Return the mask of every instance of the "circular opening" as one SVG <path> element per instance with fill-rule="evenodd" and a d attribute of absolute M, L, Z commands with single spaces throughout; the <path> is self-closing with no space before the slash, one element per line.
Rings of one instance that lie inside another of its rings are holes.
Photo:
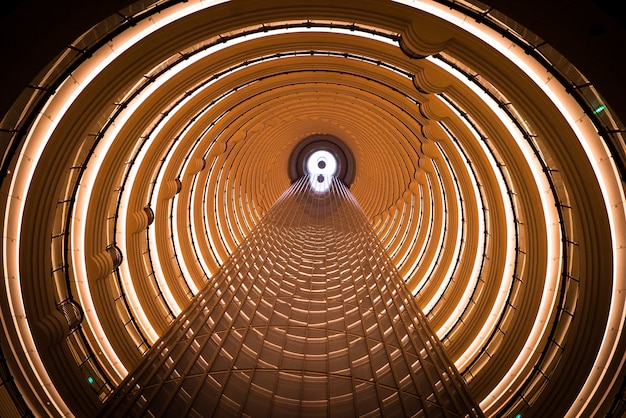
<path fill-rule="evenodd" d="M 355 176 L 356 166 L 354 158 L 349 148 L 338 138 L 331 135 L 323 134 L 317 134 L 307 137 L 299 142 L 290 155 L 288 168 L 291 181 L 295 181 L 304 175 L 308 176 L 312 179 L 311 184 L 317 184 L 318 174 L 323 174 L 328 187 L 329 187 L 332 179 L 340 181 L 349 188 Z"/>
<path fill-rule="evenodd" d="M 338 163 L 336 157 L 330 152 L 321 148 L 320 150 L 314 150 L 306 159 L 306 174 L 313 175 L 321 174 L 327 176 L 332 176 L 336 174 Z"/>
<path fill-rule="evenodd" d="M 315 192 L 324 192 L 330 188 L 331 178 L 336 175 L 338 167 L 338 162 L 336 156 L 330 151 L 323 149 L 313 149 L 311 153 L 305 158 L 305 172 L 311 177 L 311 186 Z"/>

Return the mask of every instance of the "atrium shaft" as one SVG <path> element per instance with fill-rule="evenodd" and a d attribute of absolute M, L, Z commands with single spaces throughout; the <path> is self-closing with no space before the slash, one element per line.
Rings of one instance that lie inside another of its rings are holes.
<path fill-rule="evenodd" d="M 471 399 L 459 374 L 446 357 L 440 344 L 349 190 L 340 180 L 326 178 L 326 187 L 318 187 L 319 178 L 304 176 L 292 184 L 222 267 L 176 319 L 170 328 L 114 393 L 100 414 L 118 416 L 409 416 L 432 417 L 483 416 L 478 407 Z"/>

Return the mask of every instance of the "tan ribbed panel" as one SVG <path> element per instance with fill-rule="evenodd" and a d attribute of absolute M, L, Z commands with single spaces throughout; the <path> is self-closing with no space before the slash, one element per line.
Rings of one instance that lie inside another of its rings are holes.
<path fill-rule="evenodd" d="M 442 351 L 440 345 L 352 195 L 340 181 L 334 179 L 327 192 L 314 192 L 310 185 L 319 179 L 305 176 L 291 185 L 246 240 L 178 318 L 170 329 L 119 387 L 102 413 L 123 416 L 380 416 L 481 416 L 480 411 L 468 395 L 463 382 Z"/>

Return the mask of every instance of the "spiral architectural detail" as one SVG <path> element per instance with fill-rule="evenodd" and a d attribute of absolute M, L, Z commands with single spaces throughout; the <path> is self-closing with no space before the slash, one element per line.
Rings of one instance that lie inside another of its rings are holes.
<path fill-rule="evenodd" d="M 340 379 L 369 388 L 385 406 L 385 370 L 395 370 L 393 361 L 422 356 L 386 339 L 389 333 L 428 345 L 428 352 L 441 353 L 439 384 L 460 393 L 450 411 L 469 405 L 487 416 L 619 416 L 625 408 L 626 220 L 624 185 L 626 158 L 623 122 L 591 81 L 548 43 L 495 8 L 477 1 L 255 1 L 164 0 L 133 3 L 79 37 L 39 74 L 2 119 L 2 314 L 0 416 L 92 416 L 122 393 L 134 371 L 145 368 L 167 340 L 188 329 L 187 317 L 205 296 L 216 316 L 229 302 L 219 294 L 239 298 L 255 289 L 259 314 L 273 303 L 270 276 L 293 289 L 309 274 L 310 306 L 333 303 L 332 291 L 355 292 L 349 303 L 332 305 L 348 318 L 352 304 L 367 293 L 373 306 L 396 306 L 387 320 L 375 315 L 381 340 L 362 329 L 369 354 L 387 365 L 370 364 L 369 374 L 357 377 L 358 357 L 334 352 L 328 329 L 320 357 L 355 360 Z M 300 216 L 294 208 L 281 215 L 284 225 L 270 233 L 267 226 L 284 201 L 283 194 L 298 184 L 310 190 L 301 206 L 308 217 L 327 209 L 320 196 L 339 191 L 359 213 L 334 219 L 335 230 L 359 224 L 371 231 L 376 250 L 345 262 L 389 270 L 394 286 L 364 274 L 364 286 L 347 270 L 315 272 L 315 260 L 359 252 L 359 239 L 325 239 L 322 223 L 311 228 L 311 241 L 293 237 L 298 225 L 284 226 Z M 411 416 L 411 401 L 442 393 L 433 379 L 425 390 L 413 373 L 416 390 L 389 401 Z M 225 287 L 225 272 L 267 268 L 246 258 L 255 254 L 274 263 L 275 273 L 240 276 L 237 290 Z M 248 334 L 237 331 L 240 353 L 262 359 L 261 341 L 247 346 L 246 335 L 266 335 L 247 324 Z M 208 313 L 202 348 L 219 341 L 219 321 Z M 289 310 L 273 312 L 285 321 L 299 321 L 295 298 Z M 255 384 L 256 368 L 244 372 L 250 392 L 271 390 Z M 308 353 L 283 349 L 282 358 L 306 363 Z M 391 289 L 399 285 L 411 300 L 401 305 Z M 302 320 L 302 329 L 315 333 L 315 321 Z M 364 314 L 357 319 L 362 326 L 375 317 Z M 305 394 L 309 376 L 297 381 Z M 415 323 L 423 324 L 428 336 L 416 332 Z M 331 277 L 346 279 L 334 288 Z"/>

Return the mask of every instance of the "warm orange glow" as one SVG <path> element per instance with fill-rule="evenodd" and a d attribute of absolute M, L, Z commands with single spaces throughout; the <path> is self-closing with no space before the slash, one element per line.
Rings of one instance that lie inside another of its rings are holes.
<path fill-rule="evenodd" d="M 286 166 L 291 152 L 301 139 L 320 134 L 337 135 L 354 154 L 357 168 L 350 190 L 450 357 L 487 416 L 543 403 L 550 383 L 564 375 L 578 388 L 565 395 L 569 417 L 602 413 L 626 365 L 620 350 L 626 318 L 626 196 L 615 158 L 594 124 L 594 112 L 584 108 L 565 86 L 515 40 L 461 11 L 433 1 L 396 1 L 380 7 L 350 1 L 344 7 L 323 3 L 312 15 L 292 5 L 273 2 L 246 10 L 232 20 L 228 2 L 187 2 L 171 5 L 123 30 L 67 75 L 50 95 L 24 135 L 6 183 L 2 253 L 7 301 L 1 318 L 10 353 L 22 375 L 28 400 L 52 415 L 71 415 L 71 406 L 56 386 L 59 374 L 37 351 L 45 344 L 65 344 L 63 317 L 53 306 L 70 293 L 85 313 L 80 332 L 92 352 L 89 357 L 113 386 L 118 385 L 206 283 L 239 248 L 291 182 Z M 564 349 L 542 354 L 565 340 L 570 351 L 576 335 L 595 332 L 594 353 L 585 355 L 585 374 L 566 371 L 559 360 L 573 354 Z M 60 203 L 73 208 L 67 219 L 44 220 L 32 201 L 54 202 L 47 212 L 58 217 Z M 37 270 L 67 272 L 67 283 L 40 284 Z M 118 267 L 105 249 L 114 244 L 123 254 Z M 557 374 L 532 385 L 524 385 L 546 369 Z M 54 253 L 33 261 L 25 249 L 42 243 L 33 254 Z M 289 267 L 288 255 L 270 255 L 284 270 Z M 48 299 L 53 313 L 28 307 Z M 249 265 L 236 271 L 269 271 L 270 267 Z M 520 400 L 519 388 L 533 392 L 533 401 Z M 315 185 L 324 194 L 334 173 Z M 49 246 L 50 232 L 69 239 Z M 567 280 L 575 280 L 578 286 L 568 294 Z M 144 207 L 153 211 L 154 222 L 148 222 Z M 42 191 L 48 177 L 59 182 Z M 288 272 L 312 278 L 312 272 Z"/>

